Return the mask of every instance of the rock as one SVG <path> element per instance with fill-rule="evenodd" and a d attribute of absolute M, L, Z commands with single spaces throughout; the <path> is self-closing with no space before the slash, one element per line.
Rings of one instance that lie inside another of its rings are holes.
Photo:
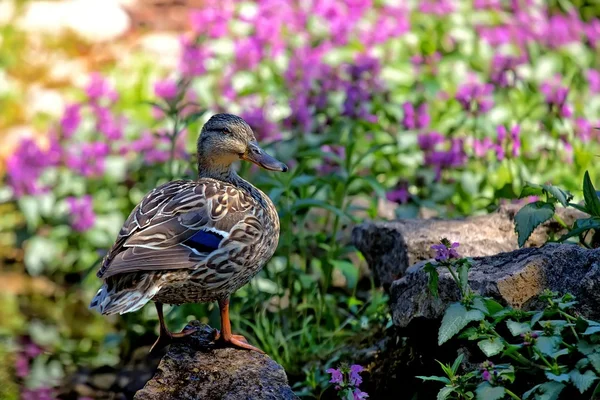
<path fill-rule="evenodd" d="M 266 355 L 255 352 L 231 348 L 217 348 L 213 342 L 214 332 L 212 328 L 197 321 L 193 321 L 185 328 L 196 327 L 198 331 L 185 340 L 171 345 L 169 351 L 160 362 L 157 372 L 144 388 L 135 394 L 134 400 L 165 400 L 202 399 L 207 400 L 226 399 L 230 400 L 245 399 L 297 399 L 288 384 L 284 369 Z"/>
<path fill-rule="evenodd" d="M 516 308 L 528 310 L 540 306 L 538 297 L 546 288 L 561 294 L 568 293 L 574 294 L 579 303 L 573 308 L 589 319 L 600 319 L 600 249 L 589 250 L 575 245 L 553 243 L 540 248 L 527 248 L 487 257 L 475 257 L 469 275 L 469 282 L 472 289 L 482 295 L 494 298 L 503 304 Z M 410 268 L 405 276 L 395 281 L 390 288 L 390 302 L 393 320 L 395 326 L 406 327 L 417 318 L 436 319 L 441 318 L 449 303 L 459 300 L 459 290 L 447 271 L 440 269 L 439 286 L 439 298 L 435 299 L 427 290 L 428 276 L 422 269 L 425 262 Z"/>
<path fill-rule="evenodd" d="M 514 232 L 514 216 L 521 206 L 517 205 L 503 205 L 494 213 L 457 220 L 424 219 L 411 219 L 388 222 L 366 222 L 354 228 L 352 234 L 352 242 L 364 255 L 375 277 L 376 282 L 387 289 L 393 281 L 403 275 L 407 268 L 417 262 L 433 258 L 434 254 L 430 247 L 444 237 L 453 242 L 460 242 L 460 255 L 473 257 L 493 255 L 518 249 L 517 238 Z M 541 246 L 554 234 L 562 234 L 563 229 L 558 223 L 552 220 L 537 228 L 527 243 L 526 247 Z M 558 214 L 569 227 L 575 220 L 587 215 L 574 209 L 558 208 Z"/>

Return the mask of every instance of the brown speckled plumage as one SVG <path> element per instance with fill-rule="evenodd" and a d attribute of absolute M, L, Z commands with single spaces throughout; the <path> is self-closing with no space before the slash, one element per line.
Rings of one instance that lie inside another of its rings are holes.
<path fill-rule="evenodd" d="M 252 130 L 241 118 L 227 114 L 219 114 L 212 117 L 204 127 L 198 141 L 199 177 L 196 181 L 179 180 L 166 183 L 150 191 L 130 214 L 97 274 L 105 282 L 89 306 L 105 314 L 125 313 L 138 310 L 150 300 L 160 303 L 175 304 L 195 302 L 226 301 L 233 292 L 249 282 L 272 256 L 278 244 L 279 232 L 279 219 L 272 201 L 261 191 L 237 175 L 230 164 L 237 159 L 245 159 L 270 170 L 285 171 L 287 167 L 262 151 L 256 143 Z"/>

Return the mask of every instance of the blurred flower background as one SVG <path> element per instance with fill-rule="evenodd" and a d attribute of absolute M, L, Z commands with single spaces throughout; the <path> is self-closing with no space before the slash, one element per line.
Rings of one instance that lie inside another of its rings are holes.
<path fill-rule="evenodd" d="M 239 114 L 253 127 L 260 142 L 291 167 L 291 174 L 272 174 L 241 165 L 241 173 L 270 195 L 280 212 L 282 231 L 278 252 L 261 274 L 236 294 L 232 302 L 233 326 L 285 367 L 295 391 L 304 397 L 334 398 L 326 371 L 344 348 L 365 342 L 390 326 L 385 293 L 373 283 L 365 262 L 348 241 L 352 226 L 364 219 L 436 215 L 447 217 L 485 213 L 516 199 L 524 181 L 557 183 L 581 197 L 577 187 L 585 170 L 598 174 L 600 95 L 600 5 L 593 0 L 262 0 L 246 1 L 224 0 L 57 0 L 51 1 L 3 0 L 0 4 L 0 175 L 0 355 L 0 399 L 102 398 L 108 396 L 114 381 L 76 386 L 72 377 L 121 369 L 147 355 L 135 351 L 153 342 L 157 319 L 153 306 L 134 314 L 105 318 L 86 309 L 99 284 L 95 274 L 100 259 L 111 245 L 124 219 L 148 190 L 170 179 L 194 177 L 194 144 L 201 126 L 215 111 Z M 179 327 L 192 318 L 218 326 L 218 311 L 213 304 L 172 307 L 167 316 L 169 326 Z"/>

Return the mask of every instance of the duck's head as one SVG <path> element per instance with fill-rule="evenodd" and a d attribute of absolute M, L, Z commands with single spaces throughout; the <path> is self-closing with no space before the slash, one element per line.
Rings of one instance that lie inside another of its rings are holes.
<path fill-rule="evenodd" d="M 254 133 L 248 124 L 240 117 L 230 114 L 216 114 L 209 119 L 202 129 L 197 145 L 199 170 L 205 170 L 222 171 L 229 170 L 232 163 L 240 159 L 249 161 L 267 170 L 285 172 L 289 170 L 287 166 L 267 153 L 258 145 Z"/>

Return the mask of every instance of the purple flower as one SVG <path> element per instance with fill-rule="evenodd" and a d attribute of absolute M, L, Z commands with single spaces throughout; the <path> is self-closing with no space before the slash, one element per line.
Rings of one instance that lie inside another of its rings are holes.
<path fill-rule="evenodd" d="M 8 157 L 6 164 L 7 168 L 8 185 L 11 187 L 16 197 L 27 195 L 40 193 L 46 189 L 39 185 L 38 181 L 43 172 L 49 167 L 55 165 L 59 162 L 61 149 L 55 137 L 51 137 L 49 149 L 43 150 L 32 138 L 26 138 L 22 140 L 12 155 Z"/>
<path fill-rule="evenodd" d="M 586 74 L 589 86 L 590 92 L 596 94 L 600 93 L 600 71 L 592 69 L 588 69 Z"/>
<path fill-rule="evenodd" d="M 410 130 L 427 128 L 429 124 L 430 120 L 427 104 L 423 103 L 415 110 L 413 104 L 409 102 L 405 102 L 403 105 L 404 114 L 403 121 L 404 128 Z"/>
<path fill-rule="evenodd" d="M 211 38 L 218 38 L 226 36 L 228 32 L 228 21 L 232 20 L 233 18 L 235 3 L 232 1 L 203 1 L 203 8 L 199 10 L 195 10 L 190 13 L 190 23 L 194 32 L 199 35 L 207 35 Z"/>
<path fill-rule="evenodd" d="M 68 167 L 75 170 L 85 177 L 93 177 L 103 175 L 105 168 L 105 158 L 110 152 L 110 148 L 108 144 L 104 142 L 91 142 L 89 143 L 83 143 L 77 147 L 70 148 L 67 155 L 66 164 Z"/>
<path fill-rule="evenodd" d="M 482 379 L 485 381 L 490 381 L 492 377 L 489 371 L 488 370 L 484 370 L 482 373 Z"/>
<path fill-rule="evenodd" d="M 447 150 L 434 151 L 426 152 L 424 160 L 426 165 L 429 165 L 435 168 L 437 181 L 441 178 L 441 171 L 448 168 L 454 168 L 462 166 L 467 162 L 467 156 L 464 147 L 464 138 L 452 138 L 450 141 L 450 148 Z"/>
<path fill-rule="evenodd" d="M 490 110 L 494 104 L 492 99 L 493 85 L 489 84 L 483 84 L 471 81 L 473 82 L 468 82 L 460 86 L 456 94 L 456 98 L 459 102 L 465 111 L 475 114 L 484 113 Z"/>
<path fill-rule="evenodd" d="M 600 19 L 594 18 L 588 24 L 583 27 L 586 37 L 592 47 L 597 48 L 600 41 Z"/>
<path fill-rule="evenodd" d="M 507 56 L 498 54 L 493 57 L 491 68 L 490 79 L 492 83 L 499 87 L 508 87 L 513 86 L 518 79 L 516 71 L 517 66 L 523 63 L 523 58 L 519 57 Z"/>
<path fill-rule="evenodd" d="M 261 42 L 254 37 L 247 37 L 236 40 L 234 44 L 235 48 L 234 52 L 235 56 L 235 66 L 236 70 L 254 70 L 264 57 L 264 48 Z"/>
<path fill-rule="evenodd" d="M 178 91 L 177 81 L 170 79 L 159 80 L 159 81 L 155 82 L 154 87 L 154 94 L 159 97 L 168 101 L 173 99 L 177 97 Z"/>
<path fill-rule="evenodd" d="M 576 12 L 571 12 L 567 14 L 558 14 L 550 16 L 546 23 L 542 25 L 543 30 L 540 36 L 547 46 L 551 48 L 556 48 L 570 44 L 579 42 L 584 32 L 582 23 Z"/>
<path fill-rule="evenodd" d="M 53 389 L 45 387 L 33 389 L 23 389 L 21 396 L 21 400 L 52 400 L 55 398 L 55 394 L 53 393 Z"/>
<path fill-rule="evenodd" d="M 401 204 L 407 203 L 410 197 L 410 194 L 408 190 L 408 186 L 406 182 L 401 182 L 391 191 L 386 193 L 387 200 Z"/>
<path fill-rule="evenodd" d="M 474 0 L 473 5 L 474 9 L 486 10 L 501 11 L 502 7 L 501 0 Z"/>
<path fill-rule="evenodd" d="M 443 143 L 445 139 L 443 135 L 438 132 L 431 132 L 424 134 L 419 134 L 417 138 L 418 144 L 421 150 L 426 151 L 430 151 L 434 150 L 437 145 Z"/>
<path fill-rule="evenodd" d="M 182 49 L 181 56 L 179 63 L 179 69 L 183 76 L 188 77 L 192 77 L 202 75 L 206 70 L 204 62 L 211 54 L 208 50 L 195 43 L 192 39 L 184 36 L 181 40 Z"/>
<path fill-rule="evenodd" d="M 267 119 L 262 107 L 253 107 L 242 112 L 241 116 L 250 126 L 255 133 L 259 141 L 273 141 L 281 139 L 281 134 L 278 128 L 277 124 Z"/>
<path fill-rule="evenodd" d="M 330 383 L 339 384 L 343 384 L 344 380 L 342 372 L 338 369 L 331 368 L 325 371 L 330 374 L 331 374 L 331 378 Z"/>
<path fill-rule="evenodd" d="M 592 136 L 594 129 L 589 121 L 584 118 L 578 117 L 575 121 L 575 133 L 577 137 L 579 137 L 582 142 L 585 143 L 589 142 Z"/>
<path fill-rule="evenodd" d="M 455 249 L 459 247 L 459 243 L 455 242 L 450 245 L 447 245 L 443 243 L 439 244 L 432 245 L 430 248 L 436 252 L 435 257 L 435 261 L 443 261 L 451 259 L 460 258 L 459 254 Z"/>
<path fill-rule="evenodd" d="M 557 77 L 555 80 L 545 82 L 541 85 L 540 90 L 544 94 L 546 103 L 552 111 L 556 112 L 560 117 L 567 118 L 572 115 L 572 111 L 570 107 L 567 103 L 567 98 L 569 91 L 568 87 L 561 86 L 560 82 Z"/>
<path fill-rule="evenodd" d="M 483 157 L 487 154 L 489 150 L 493 148 L 494 146 L 490 138 L 486 136 L 483 140 L 473 139 L 473 151 L 476 157 L 482 158 Z"/>
<path fill-rule="evenodd" d="M 431 14 L 441 16 L 448 14 L 454 11 L 455 7 L 451 0 L 423 0 L 419 2 L 419 11 L 425 14 Z"/>
<path fill-rule="evenodd" d="M 377 21 L 375 23 L 374 27 L 368 27 L 361 33 L 360 38 L 364 45 L 368 47 L 386 42 L 387 40 L 401 36 L 410 30 L 409 13 L 405 7 L 399 6 L 384 5 L 378 13 Z"/>
<path fill-rule="evenodd" d="M 369 397 L 369 396 L 366 392 L 362 392 L 360 389 L 356 388 L 353 392 L 353 400 L 363 400 Z"/>
<path fill-rule="evenodd" d="M 22 354 L 18 354 L 16 358 L 15 365 L 15 370 L 17 377 L 24 378 L 28 376 L 30 371 L 29 366 L 29 358 Z"/>
<path fill-rule="evenodd" d="M 362 378 L 359 374 L 365 369 L 360 365 L 355 365 L 357 364 L 350 366 L 350 370 L 349 379 L 351 384 L 356 387 L 360 386 L 362 382 Z"/>
<path fill-rule="evenodd" d="M 99 73 L 94 73 L 90 76 L 90 80 L 86 88 L 86 93 L 91 103 L 98 103 L 105 99 L 112 103 L 116 102 L 118 99 L 118 94 L 115 90 Z"/>
<path fill-rule="evenodd" d="M 510 139 L 512 143 L 512 156 L 514 157 L 518 157 L 520 150 L 521 146 L 520 133 L 520 125 L 516 125 L 511 128 L 510 135 Z"/>
<path fill-rule="evenodd" d="M 70 212 L 69 218 L 70 218 L 72 228 L 76 231 L 80 232 L 84 232 L 92 228 L 95 222 L 95 215 L 93 211 L 92 196 L 90 195 L 86 195 L 80 198 L 70 197 L 66 199 Z"/>
<path fill-rule="evenodd" d="M 114 116 L 110 109 L 97 105 L 92 105 L 93 110 L 96 118 L 96 129 L 102 133 L 103 133 L 106 138 L 110 140 L 117 140 L 122 138 L 123 134 L 123 127 L 125 124 L 125 118 L 118 118 Z"/>
<path fill-rule="evenodd" d="M 34 358 L 41 354 L 43 352 L 42 348 L 41 348 L 37 345 L 34 343 L 30 342 L 25 345 L 23 349 L 23 353 L 29 358 Z"/>
<path fill-rule="evenodd" d="M 170 153 L 171 139 L 165 132 L 161 132 L 154 134 L 146 130 L 139 138 L 124 146 L 120 149 L 120 153 L 124 155 L 131 152 L 143 155 L 145 163 L 149 165 L 167 162 L 170 158 Z M 185 138 L 187 134 L 186 129 L 178 135 L 175 147 L 175 158 L 187 159 L 187 153 L 185 149 Z"/>
<path fill-rule="evenodd" d="M 65 138 L 70 138 L 75 132 L 78 128 L 80 124 L 81 120 L 80 110 L 81 106 L 77 104 L 71 104 L 66 107 L 60 122 L 61 129 L 62 133 Z"/>

